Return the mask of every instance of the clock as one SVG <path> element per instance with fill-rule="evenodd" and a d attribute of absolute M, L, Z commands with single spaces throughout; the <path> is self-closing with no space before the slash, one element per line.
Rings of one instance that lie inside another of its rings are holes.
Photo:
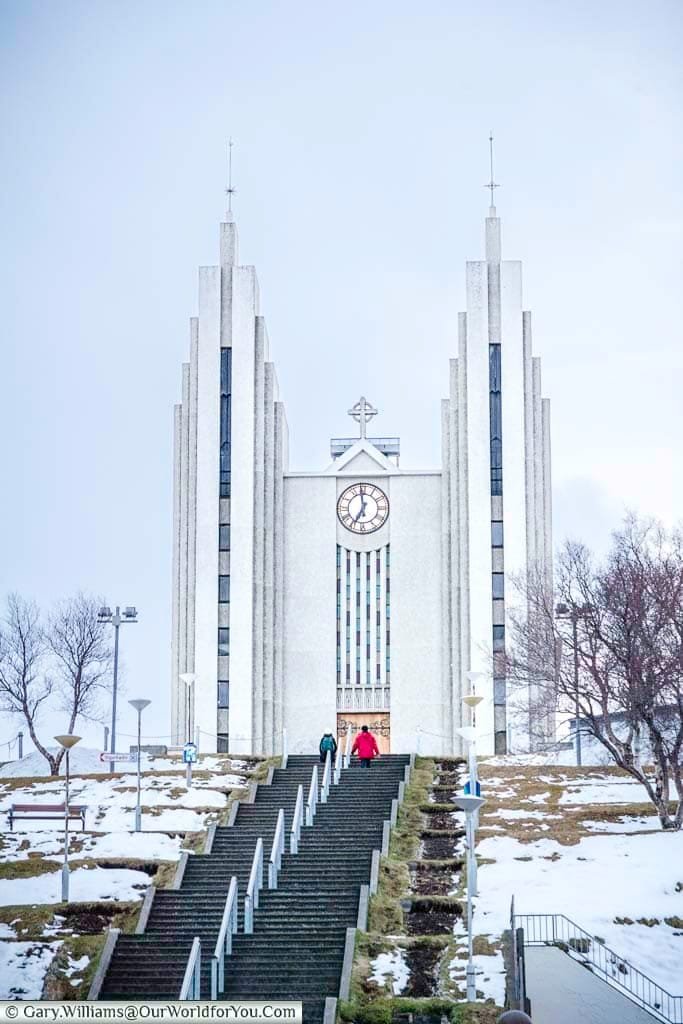
<path fill-rule="evenodd" d="M 339 520 L 346 529 L 357 534 L 366 534 L 374 532 L 383 526 L 389 516 L 389 500 L 385 493 L 377 486 L 367 483 L 357 483 L 346 488 L 339 497 L 337 504 L 337 513 Z"/>

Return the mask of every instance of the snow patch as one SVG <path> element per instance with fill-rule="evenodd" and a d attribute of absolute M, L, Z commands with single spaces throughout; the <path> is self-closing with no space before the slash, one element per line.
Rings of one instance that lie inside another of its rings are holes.
<path fill-rule="evenodd" d="M 389 953 L 380 953 L 371 963 L 372 973 L 370 979 L 381 986 L 390 981 L 394 995 L 400 995 L 404 990 L 410 977 L 410 973 L 405 961 L 405 949 L 396 949 Z"/>
<path fill-rule="evenodd" d="M 95 867 L 90 869 L 80 868 L 72 872 L 70 878 L 70 898 L 72 902 L 113 901 L 135 901 L 141 899 L 150 882 L 149 876 L 143 872 L 124 868 L 110 869 Z M 51 873 L 33 877 L 10 879 L 0 879 L 0 905 L 41 905 L 61 902 L 61 871 L 57 870 Z"/>
<path fill-rule="evenodd" d="M 0 999 L 9 1000 L 25 999 L 36 1000 L 41 998 L 45 976 L 62 942 L 43 943 L 27 942 L 0 942 Z"/>

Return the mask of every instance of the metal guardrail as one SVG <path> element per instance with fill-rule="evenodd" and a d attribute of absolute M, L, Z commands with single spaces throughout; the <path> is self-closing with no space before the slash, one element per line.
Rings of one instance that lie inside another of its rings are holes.
<path fill-rule="evenodd" d="M 199 937 L 196 936 L 193 941 L 178 999 L 183 1001 L 190 1000 L 198 1000 L 201 998 L 200 991 L 201 969 L 201 945 Z"/>
<path fill-rule="evenodd" d="M 343 764 L 343 754 L 339 751 L 337 751 L 334 767 L 333 774 L 333 784 L 338 785 L 340 781 L 341 776 L 341 772 Z"/>
<path fill-rule="evenodd" d="M 516 914 L 513 907 L 512 918 L 513 936 L 518 928 L 523 931 L 523 946 L 551 945 L 557 947 L 660 1020 L 672 1024 L 683 1024 L 683 996 L 672 995 L 606 945 L 588 933 L 562 914 Z"/>
<path fill-rule="evenodd" d="M 217 1000 L 219 993 L 225 992 L 225 957 L 230 955 L 232 951 L 232 935 L 237 933 L 238 923 L 238 885 L 236 876 L 232 876 L 219 932 L 213 956 L 211 960 L 211 1000 Z"/>
<path fill-rule="evenodd" d="M 294 854 L 298 853 L 298 845 L 300 837 L 304 814 L 303 805 L 303 786 L 300 784 L 297 791 L 297 795 L 290 834 L 290 853 Z"/>
<path fill-rule="evenodd" d="M 318 766 L 316 763 L 313 767 L 306 808 L 305 822 L 306 826 L 312 826 L 317 808 L 318 798 Z"/>
<path fill-rule="evenodd" d="M 257 841 L 251 868 L 244 906 L 244 934 L 253 934 L 253 922 L 254 910 L 259 906 L 259 893 L 263 884 L 263 841 L 260 836 Z"/>
<path fill-rule="evenodd" d="M 326 753 L 320 796 L 320 803 L 323 804 L 327 802 L 330 788 L 332 771 L 331 758 L 331 752 L 329 749 Z"/>
<path fill-rule="evenodd" d="M 281 808 L 278 813 L 276 828 L 270 855 L 268 867 L 268 889 L 277 889 L 277 881 L 285 845 L 285 826 L 284 809 Z"/>

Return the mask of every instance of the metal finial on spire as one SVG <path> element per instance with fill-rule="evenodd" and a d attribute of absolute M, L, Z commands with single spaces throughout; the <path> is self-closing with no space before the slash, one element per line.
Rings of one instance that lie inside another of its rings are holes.
<path fill-rule="evenodd" d="M 233 187 L 232 180 L 232 151 L 234 143 L 232 137 L 230 137 L 229 142 L 228 162 L 229 164 L 229 179 L 228 186 L 225 191 L 225 192 L 228 197 L 228 213 L 232 215 L 232 196 L 238 191 Z"/>
<path fill-rule="evenodd" d="M 495 208 L 494 197 L 494 189 L 500 187 L 494 180 L 493 157 L 493 144 L 494 138 L 492 130 L 489 137 L 490 159 L 490 181 L 484 186 L 490 190 L 491 194 L 491 200 L 490 205 L 493 210 Z"/>

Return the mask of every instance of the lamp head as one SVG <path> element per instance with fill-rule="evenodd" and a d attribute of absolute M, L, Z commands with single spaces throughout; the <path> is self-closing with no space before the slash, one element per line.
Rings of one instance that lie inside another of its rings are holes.
<path fill-rule="evenodd" d="M 194 682 L 196 678 L 196 673 L 179 673 L 179 679 L 183 681 L 186 685 L 190 686 Z"/>
<path fill-rule="evenodd" d="M 485 673 L 479 671 L 471 670 L 467 672 L 467 677 L 470 681 L 474 683 L 479 679 L 485 678 Z"/>
<path fill-rule="evenodd" d="M 81 737 L 72 734 L 56 735 L 54 738 L 64 749 L 68 751 L 80 741 Z"/>
<path fill-rule="evenodd" d="M 102 606 L 98 612 L 98 621 L 108 621 L 112 616 L 111 608 L 108 606 Z"/>
<path fill-rule="evenodd" d="M 134 699 L 127 702 L 132 706 L 133 706 L 136 711 L 141 712 L 152 702 L 147 699 Z"/>
<path fill-rule="evenodd" d="M 137 615 L 137 609 L 133 606 L 126 606 L 123 613 L 124 618 L 128 620 L 132 620 L 136 619 Z"/>
<path fill-rule="evenodd" d="M 473 796 L 458 796 L 451 801 L 455 806 L 469 814 L 475 812 L 482 806 L 485 801 L 484 798 Z"/>
<path fill-rule="evenodd" d="M 465 695 L 462 699 L 465 704 L 472 709 L 482 702 L 484 698 L 481 696 L 473 694 L 468 694 L 470 695 Z"/>

